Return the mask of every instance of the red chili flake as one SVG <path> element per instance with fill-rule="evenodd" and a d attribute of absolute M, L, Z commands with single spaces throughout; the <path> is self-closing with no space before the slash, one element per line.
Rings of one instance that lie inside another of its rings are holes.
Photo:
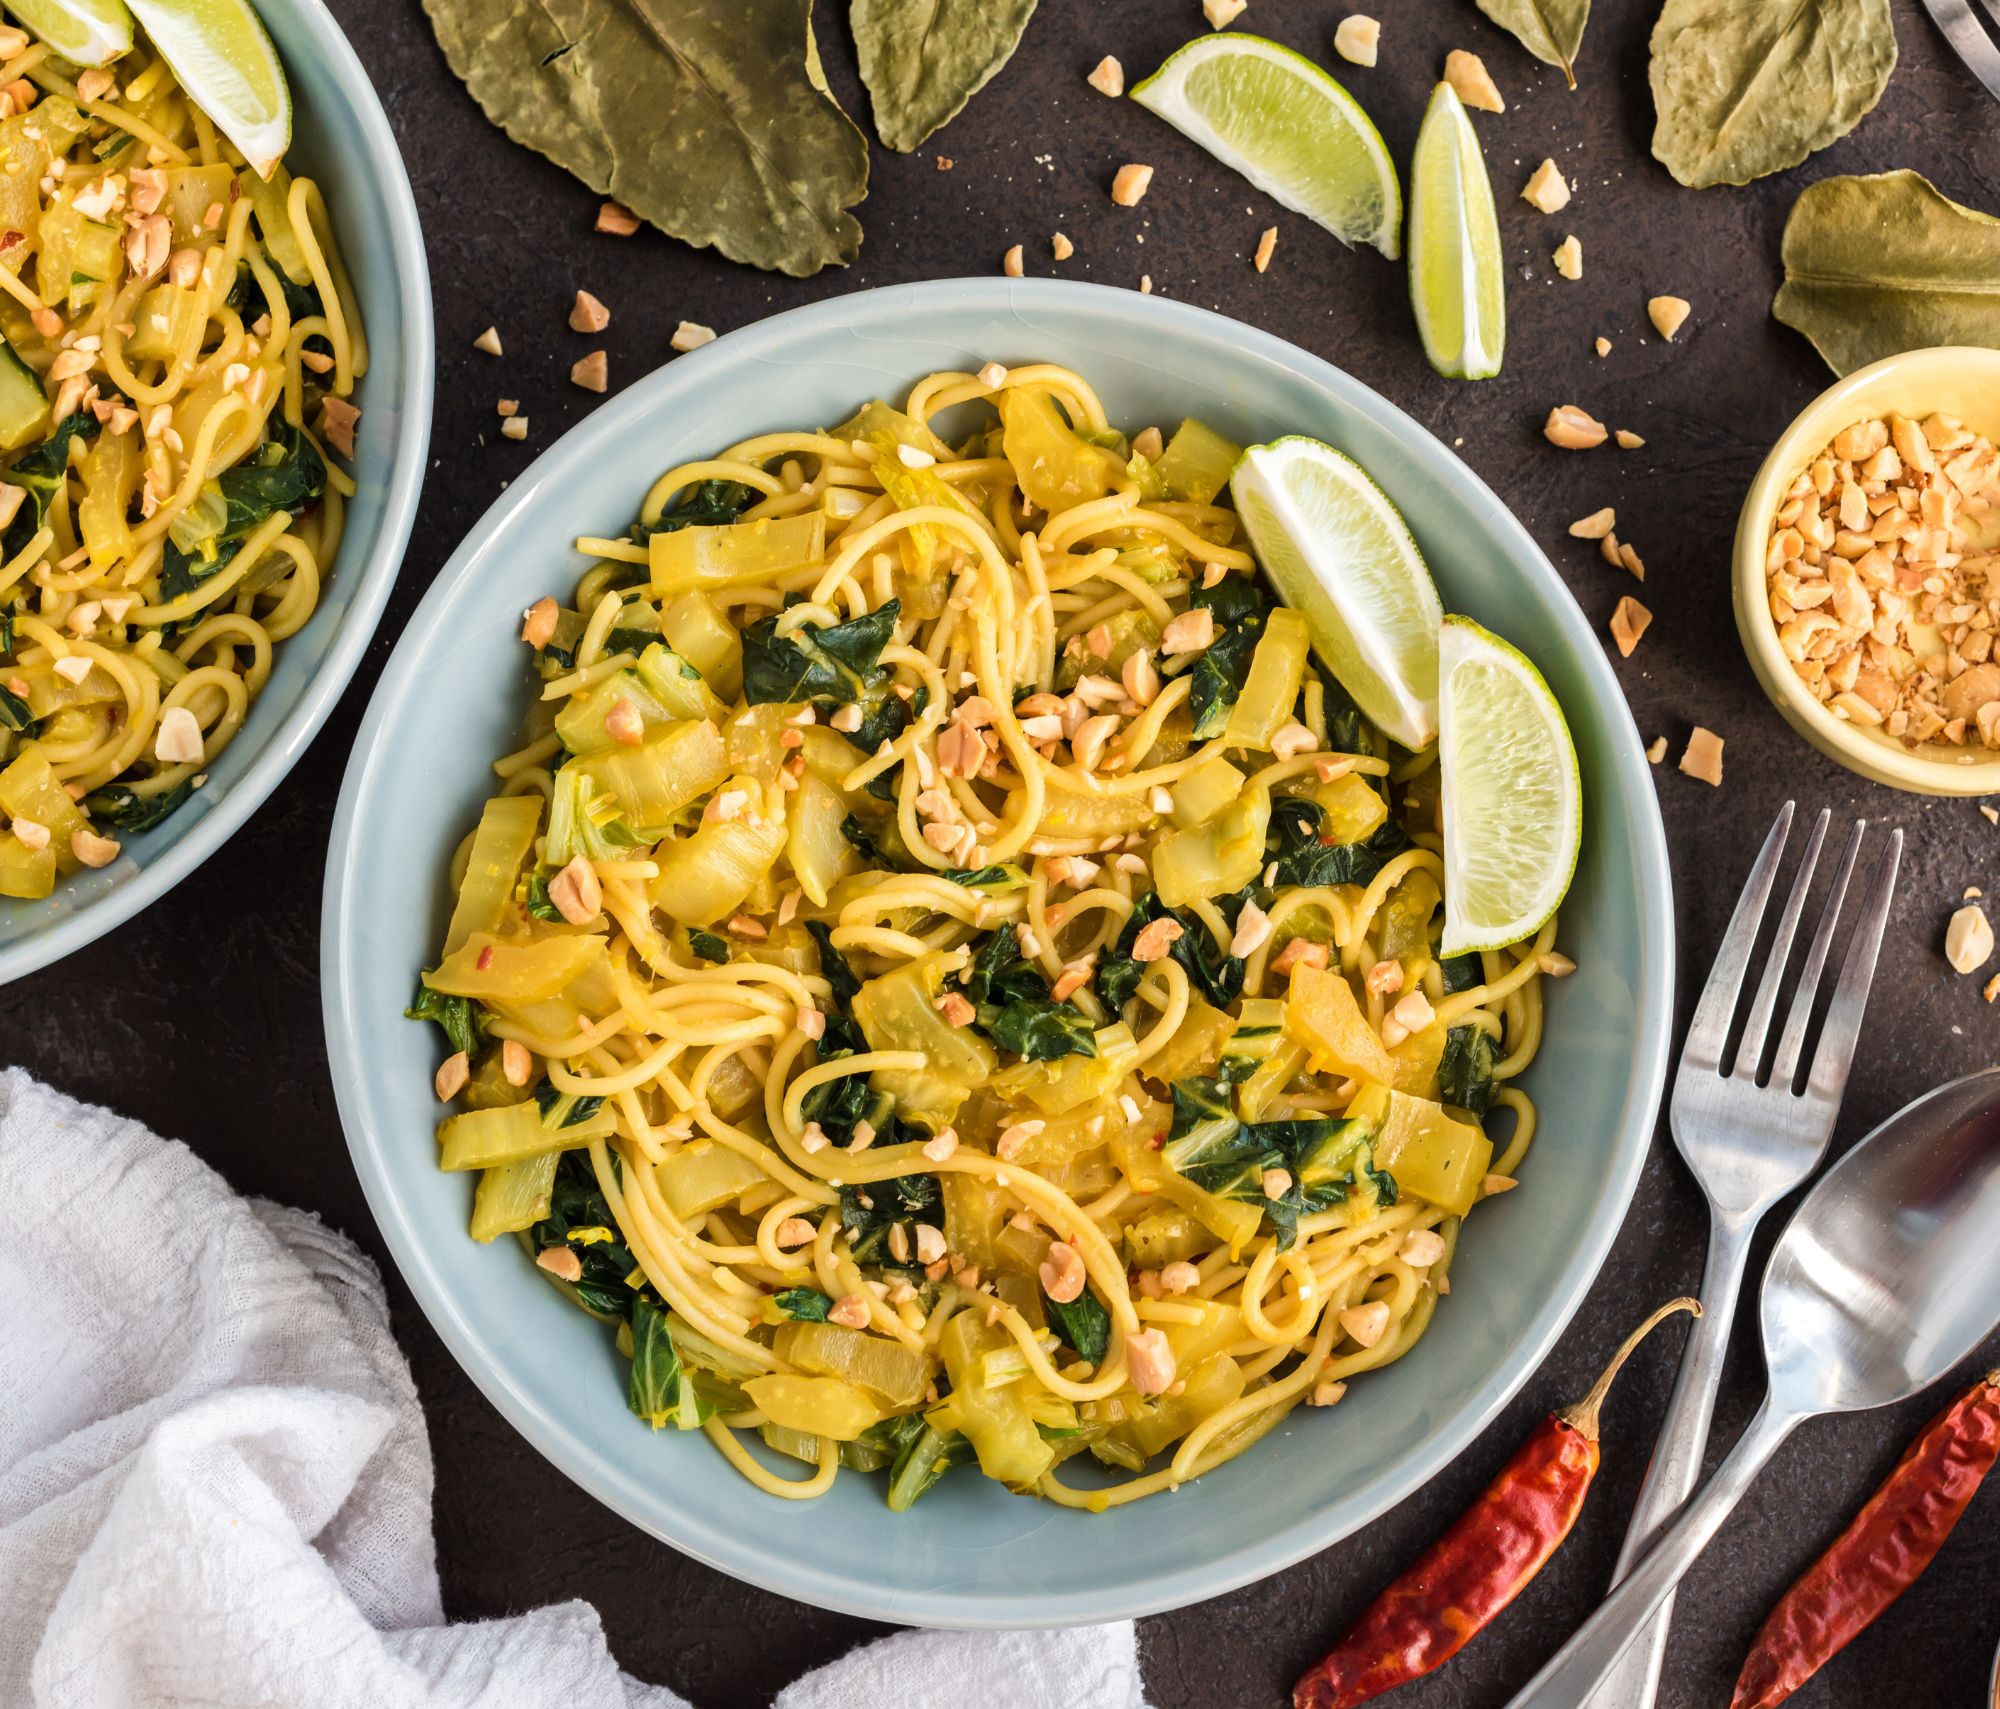
<path fill-rule="evenodd" d="M 482 972 L 489 969 L 494 957 L 494 946 L 490 944 L 483 947 L 477 959 L 476 966 L 477 970 Z"/>
<path fill-rule="evenodd" d="M 0 234 L 0 252 L 4 252 L 12 249 L 25 241 L 25 234 L 18 230 L 10 229 Z"/>

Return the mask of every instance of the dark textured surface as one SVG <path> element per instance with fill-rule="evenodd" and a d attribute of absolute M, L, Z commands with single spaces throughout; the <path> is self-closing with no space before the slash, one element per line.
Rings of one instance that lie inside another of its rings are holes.
<path fill-rule="evenodd" d="M 1450 441 L 1531 527 L 1597 625 L 1631 584 L 1563 532 L 1569 520 L 1609 502 L 1646 561 L 1655 626 L 1622 675 L 1642 732 L 1680 745 L 1697 719 L 1727 737 L 1727 781 L 1718 793 L 1663 766 L 1657 776 L 1677 872 L 1684 988 L 1699 982 L 1756 843 L 1783 798 L 1904 827 L 1911 843 L 1840 1145 L 1937 1080 L 1993 1062 L 1996 1015 L 1941 959 L 1942 922 L 1967 884 L 2000 891 L 2000 835 L 1967 803 L 1929 802 L 1864 786 L 1792 737 L 1758 693 L 1734 639 L 1727 559 L 1738 501 L 1765 447 L 1828 377 L 1805 343 L 1767 318 L 1783 215 L 1802 185 L 1830 172 L 1916 166 L 1962 202 L 2000 209 L 2000 118 L 1948 55 L 1914 0 L 1897 0 L 1903 60 L 1881 108 L 1833 150 L 1748 190 L 1684 191 L 1650 160 L 1644 43 L 1654 5 L 1600 0 L 1573 95 L 1461 0 L 1386 0 L 1381 67 L 1347 75 L 1402 160 L 1446 49 L 1481 51 L 1511 103 L 1504 117 L 1479 116 L 1510 260 L 1511 324 L 1505 375 L 1476 387 L 1435 379 L 1417 349 L 1400 267 L 1341 247 L 1228 174 L 1138 108 L 1104 101 L 1082 79 L 1101 52 L 1119 53 L 1134 80 L 1201 25 L 1195 0 L 1044 5 L 1015 61 L 944 134 L 909 159 L 877 151 L 861 262 L 805 282 L 758 276 L 648 233 L 625 242 L 590 233 L 595 198 L 488 127 L 450 75 L 410 0 L 336 0 L 337 11 L 382 90 L 417 188 L 437 294 L 440 396 L 429 486 L 400 587 L 361 679 L 293 776 L 224 853 L 114 938 L 0 993 L 0 1053 L 80 1096 L 109 1103 L 191 1143 L 244 1190 L 311 1207 L 383 1256 L 348 1165 L 327 1080 L 316 993 L 323 848 L 346 751 L 375 669 L 450 549 L 510 477 L 595 401 L 565 379 L 587 343 L 563 326 L 572 291 L 586 286 L 608 303 L 614 387 L 650 369 L 683 316 L 727 330 L 799 303 L 880 283 L 997 269 L 1009 243 L 1025 243 L 1031 270 L 1156 290 L 1243 318 L 1338 362 Z M 737 1585 L 660 1547 L 578 1492 L 523 1445 L 452 1363 L 392 1275 L 389 1294 L 428 1410 L 437 1464 L 437 1537 L 448 1609 L 466 1619 L 578 1595 L 599 1606 L 621 1662 L 716 1709 L 764 1704 L 801 1667 L 830 1658 L 872 1629 Z M 1539 1413 L 1576 1395 L 1630 1321 L 1699 1276 L 1701 1202 L 1663 1135 L 1601 1283 L 1546 1368 L 1451 1472 L 1368 1530 L 1274 1581 L 1144 1625 L 1149 1684 L 1161 1709 L 1261 1709 L 1488 1479 Z M 1769 1603 L 1845 1519 L 1937 1403 L 1930 1397 L 1885 1414 L 1810 1425 L 1788 1446 L 1684 1588 L 1664 1700 L 1675 1709 L 1726 1704 L 1736 1665 Z M 1918 1588 L 1795 1700 L 1804 1709 L 1979 1703 L 2000 1625 L 2000 1492 L 1986 1493 Z M 1671 1375 L 1673 1336 L 1639 1356 L 1609 1408 L 1601 1485 L 1574 1538 L 1494 1632 L 1398 1703 L 1498 1706 L 1600 1598 Z M 1647 437 L 1643 451 L 1566 456 L 1538 437 L 1548 407 L 1570 400 Z M 1254 0 L 1242 22 L 1326 59 L 1340 0 Z M 1725 1444 L 1747 1418 L 1762 1384 L 1754 1345 L 1741 1337 L 1716 1426 Z M 1547 153 L 1578 182 L 1571 209 L 1544 219 L 1515 194 Z M 864 116 L 837 7 L 825 6 L 820 31 L 837 92 Z M 1643 303 L 1659 291 L 1688 297 L 1694 318 L 1671 349 L 1651 334 Z M 1127 159 L 1159 168 L 1142 208 L 1114 209 L 1106 185 Z M 492 400 L 518 396 L 533 425 L 525 447 L 498 439 Z M 1585 249 L 1581 283 L 1559 281 L 1547 254 L 1571 230 Z M 1272 271 L 1259 278 L 1246 258 L 1274 219 L 1282 234 Z M 489 321 L 507 338 L 500 362 L 470 349 Z M 1078 246 L 1060 270 L 1046 260 L 1057 227 Z"/>

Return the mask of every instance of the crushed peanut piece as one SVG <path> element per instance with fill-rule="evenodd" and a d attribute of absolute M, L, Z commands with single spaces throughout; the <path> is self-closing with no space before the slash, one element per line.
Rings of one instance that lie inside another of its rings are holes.
<path fill-rule="evenodd" d="M 1603 443 L 1608 434 L 1604 424 L 1576 405 L 1561 405 L 1551 410 L 1544 426 L 1544 436 L 1553 444 L 1563 449 L 1580 450 L 1595 448 Z"/>
<path fill-rule="evenodd" d="M 1719 786 L 1722 780 L 1722 760 L 1724 739 L 1703 727 L 1697 725 L 1691 733 L 1687 747 L 1679 763 L 1679 769 L 1685 774 L 1714 786 Z"/>
<path fill-rule="evenodd" d="M 576 293 L 574 305 L 569 316 L 568 323 L 572 330 L 582 333 L 594 333 L 604 330 L 610 322 L 609 311 L 602 302 L 589 292 L 579 289 Z"/>
<path fill-rule="evenodd" d="M 669 342 L 672 349 L 679 353 L 686 353 L 714 341 L 717 335 L 712 328 L 686 320 L 681 320 Z"/>
<path fill-rule="evenodd" d="M 1610 632 L 1621 655 L 1629 659 L 1652 620 L 1651 611 L 1638 601 L 1628 596 L 1621 596 L 1610 620 Z"/>
<path fill-rule="evenodd" d="M 1614 434 L 1615 441 L 1619 448 L 1625 450 L 1633 450 L 1643 447 L 1646 442 L 1643 437 L 1632 431 L 1621 429 Z"/>
<path fill-rule="evenodd" d="M 1611 340 L 1599 335 L 1594 341 L 1594 348 L 1597 355 L 1601 358 L 1608 356 L 1612 348 Z"/>
<path fill-rule="evenodd" d="M 515 440 L 525 440 L 528 430 L 528 417 L 524 415 L 515 415 L 503 421 L 500 430 L 503 437 Z"/>
<path fill-rule="evenodd" d="M 1570 186 L 1552 159 L 1545 158 L 1535 170 L 1521 192 L 1521 197 L 1544 214 L 1552 214 L 1567 206 L 1571 198 Z"/>
<path fill-rule="evenodd" d="M 598 232 L 629 237 L 637 232 L 641 222 L 631 211 L 614 201 L 606 200 L 600 206 L 593 228 Z"/>
<path fill-rule="evenodd" d="M 1070 258 L 1074 251 L 1074 244 L 1062 231 L 1056 231 L 1051 237 L 1051 253 L 1054 260 L 1059 262 Z"/>
<path fill-rule="evenodd" d="M 1274 253 L 1278 236 L 1278 227 L 1272 226 L 1262 231 L 1253 258 L 1253 267 L 1260 274 L 1266 271 Z"/>
<path fill-rule="evenodd" d="M 1008 248 L 1003 257 L 1003 275 L 1010 277 L 1019 278 L 1024 276 L 1023 246 L 1017 243 Z"/>
<path fill-rule="evenodd" d="M 1154 175 L 1154 169 L 1149 165 L 1129 163 L 1120 167 L 1113 180 L 1111 195 L 1115 204 L 1125 207 L 1136 206 L 1146 194 Z"/>
<path fill-rule="evenodd" d="M 1601 540 L 1611 533 L 1616 521 L 1614 508 L 1605 507 L 1572 523 L 1567 530 L 1571 536 L 1586 539 Z"/>
<path fill-rule="evenodd" d="M 1454 49 L 1447 54 L 1443 76 L 1467 107 L 1496 114 L 1506 111 L 1505 102 L 1480 57 L 1466 50 Z"/>
<path fill-rule="evenodd" d="M 1124 93 L 1124 74 L 1120 61 L 1113 56 L 1107 55 L 1101 59 L 1088 76 L 1087 81 L 1090 86 L 1107 96 L 1116 98 Z"/>
<path fill-rule="evenodd" d="M 1234 21 L 1246 8 L 1247 0 L 1202 0 L 1203 15 L 1212 29 L 1221 30 Z"/>
<path fill-rule="evenodd" d="M 1659 736 L 1646 748 L 1646 756 L 1649 762 L 1656 765 L 1662 761 L 1668 751 L 1669 744 L 1666 736 Z"/>
<path fill-rule="evenodd" d="M 573 364 L 570 373 L 571 381 L 580 388 L 602 394 L 608 390 L 608 357 L 605 351 L 599 350 L 588 354 Z"/>
<path fill-rule="evenodd" d="M 1349 63 L 1372 68 L 1378 64 L 1380 24 L 1375 18 L 1357 13 L 1344 17 L 1336 29 L 1333 41 L 1334 51 Z"/>
<path fill-rule="evenodd" d="M 1553 253 L 1552 260 L 1559 274 L 1567 280 L 1576 281 L 1582 277 L 1582 255 L 1580 241 L 1574 234 L 1569 234 Z"/>
<path fill-rule="evenodd" d="M 1647 310 L 1650 320 L 1663 339 L 1671 342 L 1691 312 L 1691 305 L 1684 299 L 1667 294 L 1648 299 Z"/>
<path fill-rule="evenodd" d="M 496 327 L 490 326 L 474 340 L 474 348 L 490 355 L 498 357 L 503 354 L 502 342 Z"/>
<path fill-rule="evenodd" d="M 1991 958 L 1995 945 L 1994 933 L 1982 909 L 1975 904 L 1968 904 L 1955 911 L 1949 919 L 1945 940 L 1946 959 L 1954 970 L 1962 975 L 1971 975 Z"/>

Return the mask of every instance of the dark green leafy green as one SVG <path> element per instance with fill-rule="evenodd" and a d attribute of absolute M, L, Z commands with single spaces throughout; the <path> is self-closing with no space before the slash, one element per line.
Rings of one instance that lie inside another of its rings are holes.
<path fill-rule="evenodd" d="M 890 640 L 900 611 L 900 603 L 892 599 L 877 609 L 839 625 L 821 626 L 803 625 L 787 636 L 776 633 L 777 615 L 765 619 L 743 632 L 745 700 L 750 704 L 788 704 L 809 701 L 839 704 L 858 703 L 885 683 L 889 674 L 878 665 L 879 655 Z"/>
<path fill-rule="evenodd" d="M 1781 251 L 1785 277 L 1772 306 L 1775 318 L 1805 335 L 1837 374 L 1846 374 L 1891 354 L 1935 346 L 2000 346 L 2000 220 L 1947 198 L 1917 172 L 1895 171 L 1878 175 L 1831 177 L 1801 192 L 1786 223 Z"/>
<path fill-rule="evenodd" d="M 415 997 L 404 1018 L 436 1022 L 444 1032 L 453 1050 L 473 1055 L 482 1047 L 485 1037 L 482 1011 L 473 999 L 439 993 L 420 980 Z"/>
<path fill-rule="evenodd" d="M 710 480 L 697 483 L 679 494 L 656 521 L 636 521 L 629 531 L 629 538 L 641 544 L 653 535 L 674 532 L 690 526 L 720 526 L 734 522 L 763 496 L 758 490 L 745 484 L 726 480 Z"/>
<path fill-rule="evenodd" d="M 46 440 L 21 456 L 11 466 L 0 470 L 0 480 L 25 489 L 29 502 L 22 504 L 0 540 L 0 552 L 10 558 L 21 552 L 43 525 L 58 489 L 66 478 L 74 439 L 92 439 L 101 427 L 89 410 L 76 410 L 55 424 Z"/>
<path fill-rule="evenodd" d="M 229 564 L 245 536 L 281 509 L 295 515 L 322 497 L 328 477 L 324 460 L 304 432 L 275 415 L 267 426 L 267 437 L 249 459 L 216 477 L 214 484 L 223 502 L 219 528 L 190 553 L 169 537 L 163 549 L 160 589 L 163 602 L 188 593 Z"/>
<path fill-rule="evenodd" d="M 1478 953 L 1468 953 L 1442 959 L 1438 962 L 1444 994 L 1449 995 L 1473 988 L 1484 981 L 1483 963 Z"/>
<path fill-rule="evenodd" d="M 674 237 L 752 265 L 803 276 L 856 258 L 862 229 L 848 209 L 866 195 L 867 142 L 830 96 L 812 37 L 810 0 L 546 0 L 526 10 L 509 0 L 425 0 L 446 59 L 493 123 Z"/>
<path fill-rule="evenodd" d="M 852 1241 L 852 1255 L 857 1263 L 881 1262 L 888 1231 L 895 1223 L 913 1221 L 942 1228 L 944 1216 L 941 1190 L 936 1176 L 918 1174 L 839 1189 L 843 1227 Z"/>
<path fill-rule="evenodd" d="M 530 917 L 551 922 L 562 920 L 562 915 L 551 899 L 549 892 L 549 879 L 546 871 L 538 870 L 529 875 L 526 887 L 525 907 Z"/>
<path fill-rule="evenodd" d="M 941 875 L 951 882 L 992 893 L 1003 893 L 1026 887 L 1028 880 L 1028 874 L 1016 864 L 987 865 L 976 870 L 947 872 Z"/>
<path fill-rule="evenodd" d="M 565 1094 L 545 1079 L 535 1087 L 534 1097 L 540 1111 L 543 1125 L 554 1130 L 559 1130 L 580 1124 L 596 1114 L 605 1101 L 601 1096 Z"/>
<path fill-rule="evenodd" d="M 1299 1218 L 1341 1203 L 1364 1178 L 1374 1180 L 1379 1203 L 1394 1203 L 1394 1183 L 1373 1171 L 1366 1150 L 1369 1132 L 1361 1122 L 1328 1117 L 1243 1123 L 1234 1115 L 1228 1086 L 1219 1079 L 1189 1077 L 1172 1086 L 1173 1120 L 1161 1157 L 1191 1183 L 1216 1196 L 1260 1205 L 1278 1236 L 1281 1251 L 1294 1244 Z M 1285 1191 L 1274 1196 L 1265 1190 L 1272 1170 L 1284 1171 Z"/>
<path fill-rule="evenodd" d="M 1490 1109 L 1496 1092 L 1492 1070 L 1499 1057 L 1495 1039 L 1481 1028 L 1468 1024 L 1448 1029 L 1438 1071 L 1440 1100 L 1482 1118 Z"/>
<path fill-rule="evenodd" d="M 34 716 L 28 702 L 0 685 L 0 725 L 11 731 L 28 733 L 37 728 L 39 722 Z"/>
<path fill-rule="evenodd" d="M 1155 919 L 1171 918 L 1182 926 L 1183 932 L 1168 952 L 1181 965 L 1200 994 L 1215 1007 L 1228 1007 L 1242 992 L 1244 961 L 1223 951 L 1211 962 L 1208 930 L 1191 911 L 1167 908 L 1152 891 L 1138 898 L 1122 932 L 1108 953 L 1100 959 L 1093 987 L 1108 1010 L 1116 1014 L 1130 998 L 1143 976 L 1143 965 L 1133 960 L 1130 953 L 1140 931 Z M 1254 894 L 1254 885 L 1232 895 L 1212 899 L 1232 928 L 1244 902 Z"/>
<path fill-rule="evenodd" d="M 887 1503 L 892 1511 L 904 1512 L 952 1467 L 970 1458 L 967 1442 L 957 1432 L 941 1433 L 927 1424 L 920 1414 L 909 1414 L 891 1422 L 905 1432 L 891 1469 Z"/>
<path fill-rule="evenodd" d="M 1272 818 L 1276 841 L 1277 878 L 1280 885 L 1310 887 L 1346 884 L 1368 884 L 1392 858 L 1411 846 L 1407 831 L 1391 816 L 1368 838 L 1345 845 L 1320 841 L 1324 810 L 1308 797 L 1286 797 L 1274 804 Z"/>
<path fill-rule="evenodd" d="M 694 954 L 712 963 L 727 963 L 731 958 L 731 949 L 726 940 L 717 935 L 698 928 L 689 928 L 688 937 L 690 948 Z"/>
<path fill-rule="evenodd" d="M 854 974 L 844 954 L 831 942 L 832 928 L 827 922 L 811 920 L 805 922 L 806 928 L 818 947 L 821 973 L 827 979 L 834 1001 L 844 1007 L 859 993 L 861 982 Z M 826 1054 L 822 1048 L 822 1061 Z"/>
<path fill-rule="evenodd" d="M 137 834 L 155 828 L 193 796 L 193 778 L 185 778 L 171 789 L 153 797 L 142 797 L 129 787 L 121 784 L 109 784 L 87 796 L 84 803 L 93 818 L 127 834 Z M 0 721 L 5 717 L 4 703 L 0 703 Z"/>
<path fill-rule="evenodd" d="M 1657 117 L 1651 151 L 1681 183 L 1694 187 L 1744 183 L 1792 167 L 1843 136 L 1873 108 L 1886 87 L 1898 57 L 1890 0 L 1667 0 L 1651 35 L 1650 80 Z"/>
<path fill-rule="evenodd" d="M 1322 688 L 1322 705 L 1329 752 L 1359 754 L 1373 752 L 1373 745 L 1365 716 L 1347 691 L 1315 655 L 1310 665 Z"/>
<path fill-rule="evenodd" d="M 566 1246 L 577 1254 L 582 1277 L 571 1285 L 583 1304 L 599 1316 L 614 1319 L 627 1318 L 638 1293 L 625 1281 L 636 1269 L 634 1258 L 621 1239 L 587 1152 L 575 1149 L 561 1155 L 552 1187 L 550 1213 L 530 1230 L 530 1243 L 537 1251 Z"/>
<path fill-rule="evenodd" d="M 1537 58 L 1562 70 L 1569 88 L 1576 88 L 1574 65 L 1589 16 L 1590 0 L 1477 0 L 1481 10 L 1494 22 L 1510 32 Z"/>
<path fill-rule="evenodd" d="M 774 1303 L 791 1318 L 803 1321 L 826 1321 L 834 1301 L 821 1291 L 807 1288 L 794 1288 L 780 1291 L 773 1296 Z"/>
<path fill-rule="evenodd" d="M 1035 8 L 1035 0 L 852 0 L 850 16 L 862 80 L 870 92 L 877 131 L 886 147 L 908 153 L 949 120 L 1009 61 Z"/>
<path fill-rule="evenodd" d="M 1074 1301 L 1058 1303 L 1044 1291 L 1042 1297 L 1049 1326 L 1055 1335 L 1084 1361 L 1094 1366 L 1102 1363 L 1109 1345 L 1110 1321 L 1107 1309 L 1087 1285 Z"/>
<path fill-rule="evenodd" d="M 1083 1013 L 1068 1002 L 1052 1001 L 1049 984 L 1039 965 L 1020 956 L 1015 926 L 1009 922 L 989 937 L 974 957 L 962 992 L 975 1008 L 979 1026 L 1002 1048 L 1028 1060 L 1045 1061 L 1072 1055 L 1095 1057 L 1095 1029 Z"/>
<path fill-rule="evenodd" d="M 1200 654 L 1190 672 L 1189 706 L 1197 739 L 1209 739 L 1222 733 L 1243 687 L 1272 602 L 1257 583 L 1247 576 L 1231 573 L 1213 587 L 1197 587 L 1190 596 L 1190 608 L 1211 611 L 1216 633 L 1209 646 Z"/>
<path fill-rule="evenodd" d="M 667 1314 L 644 1294 L 633 1297 L 630 1320 L 633 1350 L 633 1361 L 628 1394 L 629 1409 L 657 1430 L 671 1423 L 682 1429 L 695 1429 L 715 1412 L 713 1405 L 701 1396 L 685 1370 L 672 1338 Z"/>

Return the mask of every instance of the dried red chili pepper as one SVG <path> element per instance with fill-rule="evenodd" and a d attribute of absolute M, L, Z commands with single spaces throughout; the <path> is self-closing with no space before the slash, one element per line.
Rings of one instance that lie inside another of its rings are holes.
<path fill-rule="evenodd" d="M 2000 1370 L 1994 1370 L 1934 1418 L 1915 1439 L 1884 1482 L 1842 1534 L 1782 1598 L 1761 1627 L 1738 1680 L 1730 1709 L 1769 1709 L 1785 1700 L 1897 1599 L 1924 1572 L 2000 1454 Z"/>
<path fill-rule="evenodd" d="M 1374 1601 L 1330 1653 L 1294 1686 L 1294 1709 L 1350 1709 L 1438 1668 L 1497 1616 L 1538 1572 L 1571 1530 L 1599 1464 L 1598 1417 L 1613 1380 L 1638 1344 L 1661 1319 L 1683 1310 L 1700 1315 L 1699 1303 L 1684 1297 L 1661 1307 L 1627 1338 L 1583 1401 L 1545 1418 L 1479 1500 Z"/>

